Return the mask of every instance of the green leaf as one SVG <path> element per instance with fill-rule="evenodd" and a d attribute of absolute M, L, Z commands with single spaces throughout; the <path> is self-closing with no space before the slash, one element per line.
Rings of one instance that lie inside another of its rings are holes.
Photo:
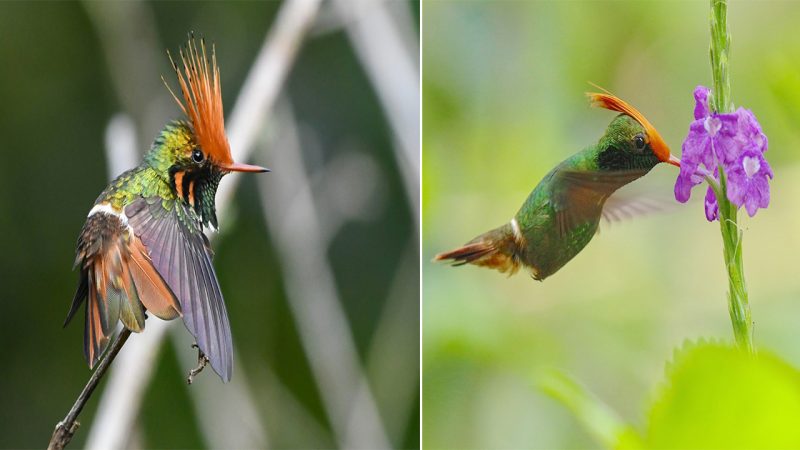
<path fill-rule="evenodd" d="M 667 382 L 661 390 L 650 412 L 648 429 L 644 437 L 645 448 L 800 448 L 800 372 L 772 354 L 761 352 L 756 356 L 726 345 L 701 343 L 687 346 L 676 352 L 675 359 L 667 368 Z"/>

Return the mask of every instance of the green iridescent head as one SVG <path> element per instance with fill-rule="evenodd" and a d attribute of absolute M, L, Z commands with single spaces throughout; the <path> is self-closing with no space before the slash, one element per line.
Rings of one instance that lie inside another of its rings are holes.
<path fill-rule="evenodd" d="M 210 60 L 207 56 L 205 45 L 201 39 L 199 47 L 192 36 L 185 49 L 180 49 L 180 60 L 184 71 L 170 58 L 176 73 L 183 101 L 167 86 L 180 108 L 187 116 L 187 121 L 175 121 L 167 125 L 155 140 L 144 160 L 163 180 L 167 181 L 176 197 L 184 201 L 193 208 L 204 225 L 217 226 L 214 198 L 221 177 L 232 171 L 249 172 L 266 172 L 266 168 L 234 162 L 225 132 L 224 117 L 220 84 L 220 75 L 213 47 Z"/>
<path fill-rule="evenodd" d="M 654 152 L 648 139 L 645 128 L 636 120 L 625 114 L 620 114 L 609 124 L 604 135 L 599 142 L 598 167 L 603 170 L 629 170 L 640 169 L 649 170 L 661 161 Z"/>
<path fill-rule="evenodd" d="M 680 165 L 680 160 L 672 155 L 669 148 L 655 127 L 645 118 L 643 114 L 630 104 L 606 91 L 605 93 L 587 93 L 592 105 L 598 107 L 622 113 L 627 119 L 616 118 L 609 127 L 606 133 L 616 137 L 615 144 L 619 146 L 622 151 L 627 144 L 623 141 L 627 138 L 634 138 L 636 134 L 642 133 L 646 147 L 639 151 L 637 145 L 633 145 L 633 152 L 625 153 L 621 155 L 608 153 L 610 158 L 615 158 L 624 156 L 633 158 L 637 164 L 648 162 L 638 156 L 647 153 L 652 153 L 659 161 L 678 166 Z M 639 128 L 634 127 L 630 122 L 638 124 Z M 613 162 L 609 162 L 610 166 L 614 166 Z M 616 165 L 622 165 L 621 161 Z"/>

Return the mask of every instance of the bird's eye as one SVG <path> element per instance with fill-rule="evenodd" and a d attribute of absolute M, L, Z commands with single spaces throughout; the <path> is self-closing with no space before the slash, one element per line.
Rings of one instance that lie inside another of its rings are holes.
<path fill-rule="evenodd" d="M 634 143 L 636 150 L 641 152 L 645 148 L 646 144 L 645 137 L 641 134 L 637 134 L 634 138 Z"/>
<path fill-rule="evenodd" d="M 191 156 L 193 161 L 197 163 L 201 163 L 204 159 L 204 155 L 202 151 L 200 149 L 196 148 L 192 151 L 192 154 Z"/>

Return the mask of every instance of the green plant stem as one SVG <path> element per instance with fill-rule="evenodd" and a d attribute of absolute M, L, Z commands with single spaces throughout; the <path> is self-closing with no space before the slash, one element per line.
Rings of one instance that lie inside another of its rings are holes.
<path fill-rule="evenodd" d="M 744 274 L 742 252 L 742 234 L 737 222 L 737 208 L 725 196 L 726 182 L 724 173 L 720 168 L 720 191 L 717 195 L 718 199 L 723 197 L 723 201 L 718 201 L 721 231 L 724 249 L 723 253 L 728 276 L 729 292 L 728 291 L 729 312 L 736 341 L 739 346 L 751 353 L 755 351 L 752 338 L 752 320 Z"/>
<path fill-rule="evenodd" d="M 713 186 L 719 206 L 720 225 L 724 248 L 724 259 L 727 270 L 729 289 L 728 296 L 730 316 L 737 345 L 749 352 L 755 352 L 752 337 L 752 321 L 744 274 L 742 254 L 742 234 L 737 221 L 738 209 L 726 197 L 726 178 L 722 165 L 719 166 L 720 182 L 718 186 Z M 733 111 L 730 93 L 730 79 L 728 71 L 728 60 L 730 45 L 730 35 L 727 28 L 727 0 L 711 0 L 711 13 L 710 17 L 711 33 L 711 45 L 710 52 L 713 80 L 712 108 L 719 113 L 727 113 Z"/>
<path fill-rule="evenodd" d="M 732 111 L 732 106 L 730 96 L 730 80 L 728 70 L 728 66 L 730 43 L 730 35 L 727 29 L 727 0 L 711 0 L 711 14 L 710 18 L 711 32 L 711 43 L 710 52 L 713 80 L 713 85 L 712 108 L 719 113 L 723 113 Z"/>

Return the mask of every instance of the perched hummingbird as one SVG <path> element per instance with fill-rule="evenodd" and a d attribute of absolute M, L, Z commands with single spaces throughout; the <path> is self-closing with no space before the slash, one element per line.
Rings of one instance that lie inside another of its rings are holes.
<path fill-rule="evenodd" d="M 183 70 L 170 58 L 180 86 L 183 103 L 166 83 L 168 89 L 189 120 L 172 121 L 162 130 L 139 166 L 120 175 L 100 195 L 89 213 L 78 240 L 75 266 L 80 268 L 80 281 L 64 325 L 68 323 L 85 301 L 84 353 L 91 369 L 105 349 L 118 321 L 131 331 L 140 332 L 145 328 L 145 310 L 166 321 L 180 316 L 214 369 L 225 382 L 230 380 L 232 369 L 232 340 L 226 309 L 211 259 L 212 253 L 202 227 L 216 228 L 215 195 L 220 179 L 229 172 L 267 172 L 265 168 L 233 162 L 225 133 L 219 71 L 213 45 L 211 59 L 207 58 L 204 40 L 198 46 L 191 36 L 186 49 L 179 52 Z"/>
<path fill-rule="evenodd" d="M 477 237 L 460 248 L 436 255 L 435 261 L 452 261 L 456 267 L 468 263 L 514 274 L 522 266 L 527 267 L 535 280 L 543 280 L 556 272 L 581 251 L 595 235 L 607 200 L 616 190 L 648 173 L 657 163 L 665 162 L 679 167 L 680 161 L 674 157 L 658 132 L 640 112 L 624 101 L 608 93 L 589 93 L 592 105 L 619 112 L 598 142 L 573 155 L 559 164 L 542 179 L 510 222 Z"/>

